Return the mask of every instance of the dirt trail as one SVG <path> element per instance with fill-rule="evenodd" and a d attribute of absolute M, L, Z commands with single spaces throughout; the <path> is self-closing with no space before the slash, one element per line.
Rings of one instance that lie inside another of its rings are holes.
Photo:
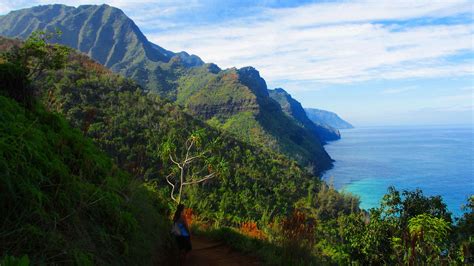
<path fill-rule="evenodd" d="M 225 244 L 221 242 L 212 241 L 208 239 L 198 236 L 193 236 L 192 240 L 193 250 L 188 254 L 184 265 L 189 266 L 218 266 L 255 265 L 261 265 L 258 259 L 241 253 L 233 249 Z"/>

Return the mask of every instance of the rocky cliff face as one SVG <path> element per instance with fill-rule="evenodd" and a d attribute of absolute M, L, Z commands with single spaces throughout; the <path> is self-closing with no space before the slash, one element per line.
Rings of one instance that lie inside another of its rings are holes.
<path fill-rule="evenodd" d="M 300 103 L 296 100 L 282 88 L 278 88 L 269 91 L 270 97 L 279 103 L 282 109 L 285 113 L 296 121 L 302 126 L 308 129 L 324 143 L 328 141 L 331 141 L 340 139 L 340 134 L 338 130 L 329 126 L 318 124 L 315 123 L 308 118 L 305 111 Z"/>

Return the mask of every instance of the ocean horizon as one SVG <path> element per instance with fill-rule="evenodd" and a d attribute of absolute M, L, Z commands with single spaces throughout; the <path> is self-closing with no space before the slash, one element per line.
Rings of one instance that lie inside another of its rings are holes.
<path fill-rule="evenodd" d="M 342 139 L 329 143 L 325 147 L 330 156 L 335 160 L 334 167 L 323 174 L 323 179 L 334 184 L 336 189 L 354 194 L 360 197 L 362 208 L 367 209 L 379 206 L 381 200 L 389 186 L 393 186 L 398 190 L 410 190 L 421 189 L 425 195 L 430 196 L 440 195 L 454 216 L 460 217 L 463 212 L 460 207 L 467 202 L 468 197 L 474 193 L 474 149 L 473 142 L 474 136 L 473 125 L 428 125 L 406 126 L 373 126 L 357 127 L 353 129 L 341 130 Z"/>

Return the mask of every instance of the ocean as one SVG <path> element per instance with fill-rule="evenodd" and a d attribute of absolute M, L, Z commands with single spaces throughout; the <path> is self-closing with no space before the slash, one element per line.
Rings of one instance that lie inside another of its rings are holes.
<path fill-rule="evenodd" d="M 387 192 L 387 188 L 393 184 L 398 190 L 407 189 L 411 190 L 421 188 L 425 195 L 441 195 L 455 217 L 462 215 L 461 206 L 467 202 L 467 198 L 474 193 L 474 133 L 472 125 L 461 126 L 362 127 L 341 131 L 342 139 L 325 145 L 326 150 L 335 161 L 334 167 L 323 175 L 323 179 L 333 183 L 336 189 L 350 192 L 361 197 L 361 207 L 366 209 L 378 206 L 383 195 Z"/>

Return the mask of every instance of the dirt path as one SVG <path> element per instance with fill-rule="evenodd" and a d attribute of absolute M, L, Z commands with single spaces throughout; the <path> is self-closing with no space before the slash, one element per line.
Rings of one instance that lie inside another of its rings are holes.
<path fill-rule="evenodd" d="M 212 241 L 202 237 L 197 236 L 193 236 L 192 241 L 193 249 L 188 255 L 186 261 L 184 265 L 189 266 L 218 266 L 255 265 L 261 265 L 261 263 L 255 258 L 241 253 L 235 250 L 221 242 Z"/>

